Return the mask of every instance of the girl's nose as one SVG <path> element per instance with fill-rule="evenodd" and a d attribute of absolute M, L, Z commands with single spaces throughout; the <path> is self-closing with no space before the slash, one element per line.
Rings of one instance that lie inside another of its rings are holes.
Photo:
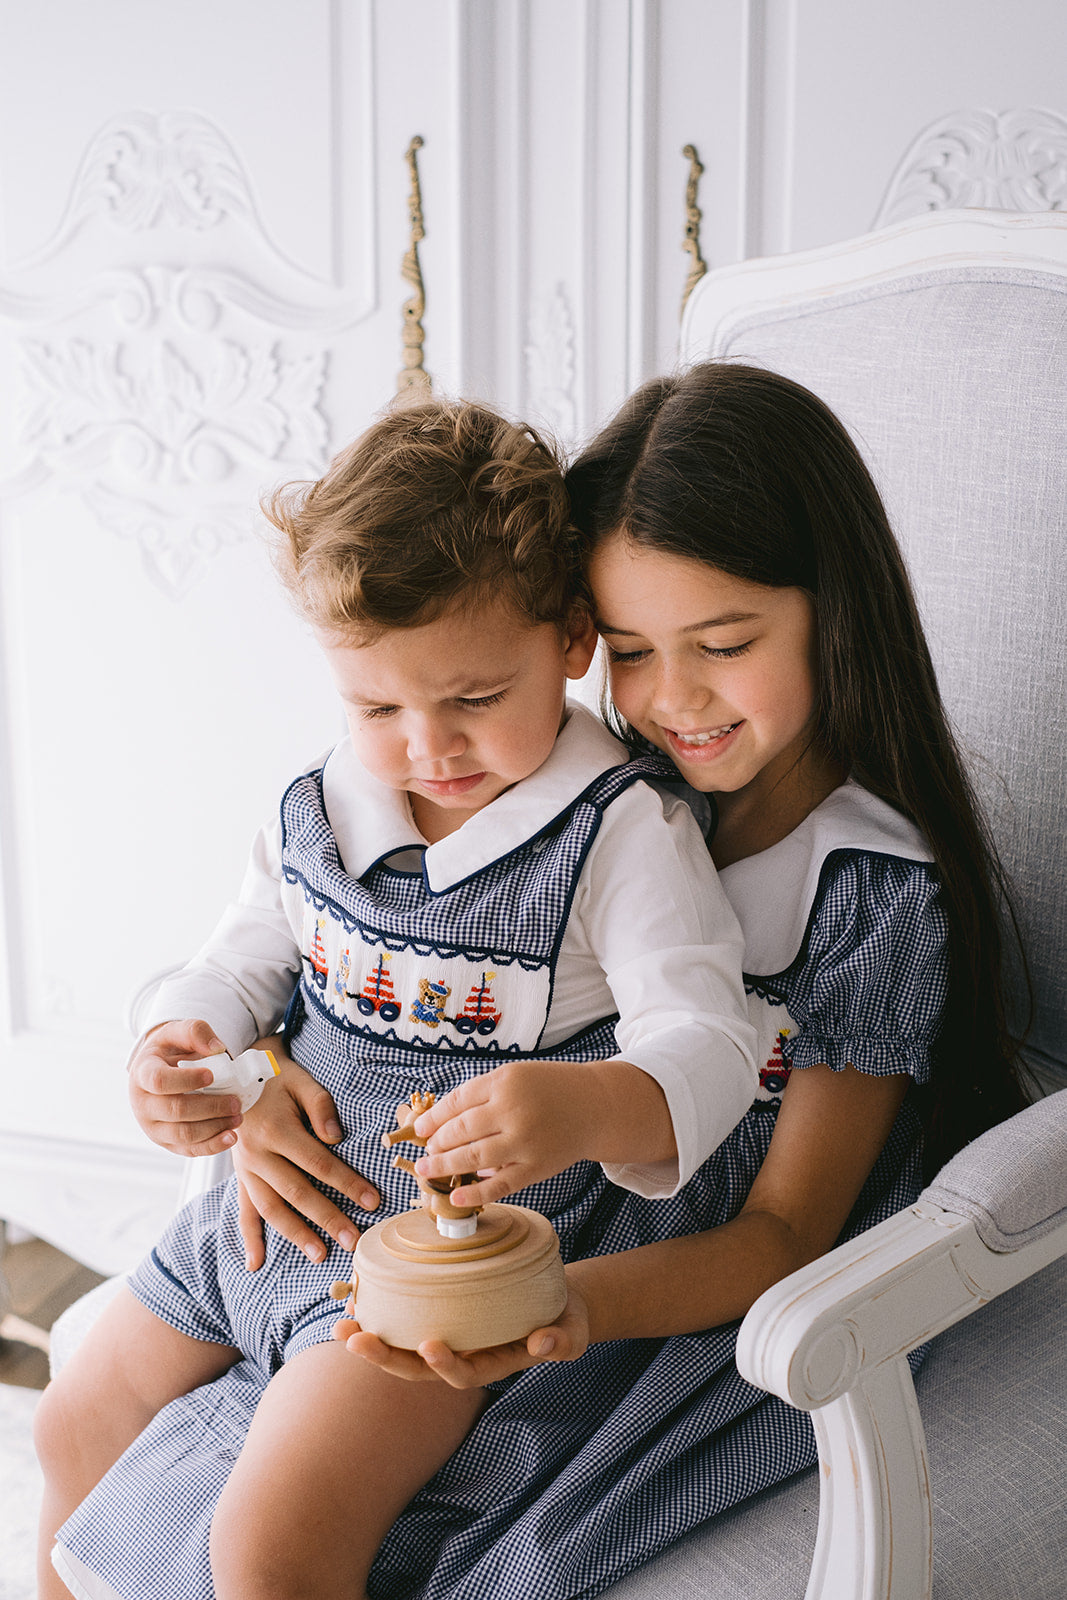
<path fill-rule="evenodd" d="M 659 719 L 668 721 L 688 713 L 702 712 L 706 708 L 711 695 L 711 688 L 702 681 L 699 674 L 685 669 L 679 665 L 666 663 L 659 668 L 653 687 L 653 709 Z"/>

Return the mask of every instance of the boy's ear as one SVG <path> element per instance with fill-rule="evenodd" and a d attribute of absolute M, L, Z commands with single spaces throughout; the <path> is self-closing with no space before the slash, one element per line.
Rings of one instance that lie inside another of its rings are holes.
<path fill-rule="evenodd" d="M 598 637 L 591 614 L 583 607 L 574 612 L 567 623 L 564 636 L 565 650 L 565 672 L 569 679 L 580 679 L 585 675 L 592 661 L 596 648 Z"/>

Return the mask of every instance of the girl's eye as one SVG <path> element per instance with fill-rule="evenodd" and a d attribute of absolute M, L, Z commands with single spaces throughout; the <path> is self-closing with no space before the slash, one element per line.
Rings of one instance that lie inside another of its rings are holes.
<path fill-rule="evenodd" d="M 621 652 L 608 645 L 606 645 L 609 662 L 615 665 L 630 665 L 639 662 L 650 653 L 645 650 L 638 650 L 627 652 Z"/>
<path fill-rule="evenodd" d="M 458 703 L 469 708 L 485 708 L 500 703 L 506 696 L 506 691 L 499 691 L 488 696 L 473 698 L 465 698 L 461 697 Z"/>
<path fill-rule="evenodd" d="M 727 659 L 737 657 L 747 652 L 751 648 L 752 640 L 741 644 L 729 647 L 720 647 L 702 646 L 703 651 L 706 656 L 716 659 Z"/>
<path fill-rule="evenodd" d="M 395 706 L 377 706 L 363 708 L 362 714 L 363 720 L 374 720 L 388 717 L 394 714 L 397 709 Z"/>

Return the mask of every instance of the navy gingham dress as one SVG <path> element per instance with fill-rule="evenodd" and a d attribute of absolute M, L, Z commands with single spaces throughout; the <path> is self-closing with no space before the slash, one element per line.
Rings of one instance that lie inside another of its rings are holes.
<path fill-rule="evenodd" d="M 379 1552 L 368 1586 L 372 1600 L 481 1600 L 530 1595 L 549 1600 L 594 1596 L 697 1524 L 816 1460 L 810 1419 L 740 1379 L 734 1360 L 737 1323 L 698 1334 L 595 1345 L 578 1362 L 541 1365 L 494 1386 L 494 1398 L 468 1438 L 398 1519 Z M 829 849 L 817 869 L 800 948 L 782 970 L 745 975 L 750 1010 L 764 1040 L 758 1097 L 747 1115 L 691 1182 L 673 1199 L 648 1201 L 608 1183 L 599 1168 L 584 1165 L 515 1198 L 552 1214 L 568 1258 L 628 1248 L 649 1239 L 714 1227 L 738 1213 L 766 1154 L 789 1072 L 817 1061 L 878 1073 L 905 1071 L 924 1082 L 945 989 L 945 931 L 935 875 L 921 848 L 909 859 L 897 837 L 884 854 L 872 848 L 868 828 L 864 848 Z M 212 1514 L 270 1373 L 281 1360 L 329 1333 L 337 1308 L 316 1298 L 334 1278 L 347 1276 L 348 1254 L 337 1250 L 317 1269 L 275 1236 L 272 1311 L 250 1305 L 246 1357 L 220 1379 L 167 1406 L 60 1532 L 60 1544 L 124 1600 L 211 1600 L 208 1546 Z M 169 1278 L 186 1277 L 178 1302 L 210 1300 L 219 1257 L 229 1250 L 244 1268 L 234 1209 L 218 1189 L 181 1215 L 133 1286 L 162 1316 Z M 921 1187 L 919 1130 L 910 1095 L 841 1235 L 849 1238 L 913 1201 Z M 304 780 L 288 823 L 306 842 L 299 866 L 312 907 L 351 916 L 334 897 L 338 864 L 311 780 Z M 306 973 L 292 1051 L 344 1101 L 325 989 Z M 376 1111 L 343 1154 L 383 1189 L 383 1211 L 408 1205 L 377 1144 L 383 1119 Z M 432 1064 L 419 1052 L 417 1086 L 440 1090 L 485 1061 L 470 1039 Z M 565 915 L 570 854 L 581 823 L 545 843 L 542 885 Z M 772 850 L 745 893 L 787 895 L 798 888 Z M 385 1123 L 406 1091 L 405 1063 L 378 1065 Z M 474 961 L 500 958 L 498 925 L 484 921 Z M 566 1051 L 607 1053 L 596 1027 Z M 617 768 L 592 804 L 604 804 Z M 420 879 L 390 887 L 405 897 Z M 480 900 L 471 917 L 488 916 Z"/>

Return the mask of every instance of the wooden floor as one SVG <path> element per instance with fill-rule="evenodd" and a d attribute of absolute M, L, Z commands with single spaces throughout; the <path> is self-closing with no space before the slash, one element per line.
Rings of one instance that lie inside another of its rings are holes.
<path fill-rule="evenodd" d="M 0 1259 L 0 1268 L 7 1280 L 13 1303 L 10 1314 L 0 1323 L 0 1383 L 43 1390 L 48 1380 L 48 1333 L 55 1319 L 72 1303 L 104 1278 L 37 1238 L 9 1245 Z"/>

